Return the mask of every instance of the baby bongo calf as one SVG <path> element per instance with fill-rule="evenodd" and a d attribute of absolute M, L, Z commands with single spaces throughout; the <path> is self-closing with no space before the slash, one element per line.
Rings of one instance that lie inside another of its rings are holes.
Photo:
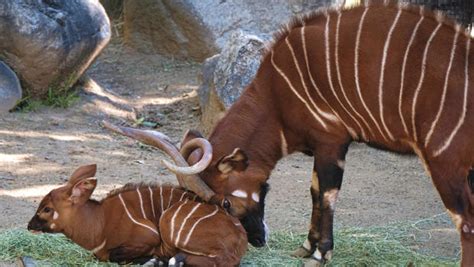
<path fill-rule="evenodd" d="M 245 231 L 237 219 L 231 216 L 223 209 L 217 206 L 196 201 L 197 195 L 177 187 L 139 184 L 128 184 L 121 188 L 111 192 L 101 201 L 89 199 L 97 184 L 95 176 L 97 165 L 87 165 L 77 169 L 66 184 L 53 190 L 43 198 L 36 213 L 27 226 L 29 230 L 53 233 L 62 233 L 84 248 L 91 251 L 101 260 L 123 263 L 130 262 L 142 263 L 153 257 L 166 261 L 178 254 L 187 266 L 233 266 L 238 265 L 247 248 L 247 239 Z"/>

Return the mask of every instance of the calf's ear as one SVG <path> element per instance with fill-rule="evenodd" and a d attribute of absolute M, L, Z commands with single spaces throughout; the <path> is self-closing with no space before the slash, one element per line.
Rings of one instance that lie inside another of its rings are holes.
<path fill-rule="evenodd" d="M 96 164 L 90 164 L 92 165 L 87 165 L 81 166 L 75 170 L 71 176 L 70 175 L 69 182 L 67 182 L 71 185 L 74 185 L 79 181 L 86 178 L 94 177 L 97 169 Z"/>
<path fill-rule="evenodd" d="M 83 204 L 89 199 L 93 192 L 97 184 L 97 179 L 93 177 L 89 177 L 81 180 L 74 185 L 71 190 L 70 195 L 70 200 L 75 204 Z"/>
<path fill-rule="evenodd" d="M 248 158 L 245 153 L 244 151 L 243 151 L 239 148 L 235 148 L 233 152 L 230 154 L 221 158 L 217 164 L 217 166 L 218 170 L 224 174 L 226 174 L 232 171 L 243 171 L 247 168 L 248 164 Z"/>
<path fill-rule="evenodd" d="M 69 195 L 69 199 L 75 204 L 83 204 L 89 199 L 93 192 L 97 184 L 97 179 L 94 177 L 96 173 L 96 165 L 94 164 L 92 165 L 82 166 L 75 170 L 71 176 L 68 183 L 71 187 Z"/>

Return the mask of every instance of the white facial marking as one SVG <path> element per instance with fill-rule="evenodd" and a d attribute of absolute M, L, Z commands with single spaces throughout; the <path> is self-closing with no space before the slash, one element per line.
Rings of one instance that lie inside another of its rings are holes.
<path fill-rule="evenodd" d="M 313 257 L 318 260 L 321 260 L 322 259 L 322 255 L 320 251 L 319 250 L 318 248 L 313 254 Z"/>
<path fill-rule="evenodd" d="M 253 194 L 252 192 L 252 199 L 256 202 L 258 203 L 259 201 L 259 197 L 258 193 L 254 192 Z"/>
<path fill-rule="evenodd" d="M 338 166 L 342 169 L 346 168 L 345 167 L 345 161 L 343 160 L 337 160 L 337 166 Z"/>
<path fill-rule="evenodd" d="M 281 144 L 281 150 L 283 157 L 288 155 L 288 147 L 286 139 L 284 134 L 282 130 L 280 130 Z"/>
<path fill-rule="evenodd" d="M 311 246 L 309 241 L 310 240 L 306 239 L 303 244 L 303 248 L 304 248 L 309 251 L 310 249 L 311 251 Z"/>
<path fill-rule="evenodd" d="M 266 243 L 269 239 L 270 232 L 269 228 L 264 220 L 263 221 L 264 228 L 265 234 L 265 241 Z"/>
<path fill-rule="evenodd" d="M 55 211 L 53 215 L 53 220 L 57 220 L 59 217 L 59 213 Z"/>
<path fill-rule="evenodd" d="M 337 199 L 339 190 L 337 189 L 333 189 L 324 193 L 324 201 L 326 201 L 331 209 L 332 210 L 334 210 L 336 201 Z"/>
<path fill-rule="evenodd" d="M 240 190 L 236 190 L 231 193 L 231 194 L 236 197 L 243 198 L 247 198 L 248 196 L 248 194 L 244 191 Z"/>
<path fill-rule="evenodd" d="M 56 224 L 54 223 L 53 222 L 50 226 L 51 229 L 55 229 L 56 228 Z"/>

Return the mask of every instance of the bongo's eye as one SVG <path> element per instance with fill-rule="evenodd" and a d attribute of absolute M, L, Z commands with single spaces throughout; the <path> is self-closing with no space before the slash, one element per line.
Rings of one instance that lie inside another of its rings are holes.
<path fill-rule="evenodd" d="M 43 210 L 43 212 L 48 213 L 52 211 L 52 209 L 48 207 L 45 207 Z"/>
<path fill-rule="evenodd" d="M 223 204 L 223 208 L 225 209 L 229 209 L 231 207 L 231 203 L 228 199 L 224 199 Z"/>

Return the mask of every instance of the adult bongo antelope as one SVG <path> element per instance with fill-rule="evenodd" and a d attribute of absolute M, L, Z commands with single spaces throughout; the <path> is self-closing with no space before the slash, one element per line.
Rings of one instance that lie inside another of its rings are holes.
<path fill-rule="evenodd" d="M 77 168 L 66 184 L 53 190 L 43 198 L 35 215 L 28 224 L 28 230 L 56 233 L 63 233 L 84 248 L 92 251 L 97 258 L 104 261 L 145 263 L 153 257 L 177 266 L 182 262 L 189 266 L 237 266 L 247 247 L 246 233 L 239 221 L 218 206 L 196 201 L 197 195 L 174 186 L 164 185 L 129 184 L 111 192 L 101 202 L 89 199 L 97 184 L 95 164 Z"/>
<path fill-rule="evenodd" d="M 263 222 L 263 193 L 266 189 L 266 182 L 277 161 L 288 154 L 298 151 L 315 156 L 311 187 L 313 210 L 308 238 L 294 254 L 298 256 L 310 257 L 313 264 L 330 259 L 333 248 L 333 218 L 335 203 L 341 186 L 346 152 L 351 141 L 364 142 L 372 146 L 399 153 L 415 153 L 421 158 L 460 234 L 463 266 L 474 266 L 474 138 L 472 134 L 474 127 L 474 98 L 472 82 L 474 78 L 471 38 L 462 27 L 452 22 L 439 13 L 426 10 L 421 7 L 392 3 L 388 1 L 374 1 L 349 9 L 329 9 L 315 12 L 302 18 L 297 18 L 278 34 L 263 60 L 255 78 L 237 101 L 217 125 L 209 137 L 213 150 L 213 160 L 199 176 L 214 191 L 209 199 L 227 199 L 231 205 L 230 212 L 244 221 L 251 221 L 254 228 L 246 227 L 250 243 L 262 238 Z M 190 154 L 190 162 L 199 157 L 199 150 Z M 183 143 L 192 139 L 193 135 L 188 135 Z"/>

